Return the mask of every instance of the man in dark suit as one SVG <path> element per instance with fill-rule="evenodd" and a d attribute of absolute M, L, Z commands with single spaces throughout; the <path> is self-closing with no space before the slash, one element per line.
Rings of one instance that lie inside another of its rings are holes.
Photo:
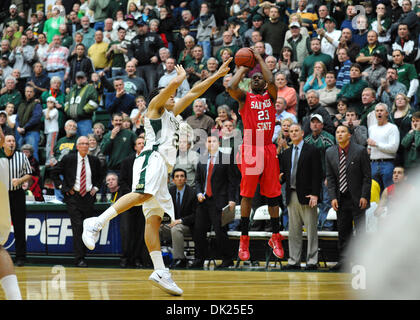
<path fill-rule="evenodd" d="M 101 186 L 103 177 L 100 160 L 94 156 L 88 155 L 89 148 L 88 137 L 82 136 L 78 138 L 76 145 L 77 152 L 72 152 L 64 156 L 52 170 L 52 177 L 55 185 L 64 195 L 64 199 L 71 222 L 73 234 L 73 243 L 76 266 L 81 267 L 88 267 L 85 258 L 85 247 L 82 241 L 83 219 L 94 216 L 94 204 L 96 197 L 95 195 Z M 65 178 L 61 181 L 60 174 Z"/>
<path fill-rule="evenodd" d="M 281 157 L 280 172 L 281 183 L 286 183 L 286 203 L 288 208 L 289 222 L 289 255 L 288 264 L 284 268 L 289 270 L 300 269 L 302 242 L 302 226 L 306 225 L 308 242 L 307 247 L 306 265 L 305 270 L 316 270 L 318 261 L 317 207 L 318 201 L 320 195 L 322 179 L 322 170 L 321 157 L 320 153 L 316 147 L 303 141 L 304 132 L 300 124 L 292 124 L 289 130 L 289 134 L 293 145 L 283 153 Z"/>
<path fill-rule="evenodd" d="M 120 228 L 122 247 L 122 255 L 120 263 L 120 266 L 125 267 L 130 264 L 134 264 L 135 267 L 150 267 L 152 263 L 144 240 L 145 222 L 142 206 L 135 206 L 120 215 Z M 134 148 L 136 152 L 124 159 L 121 163 L 119 180 L 120 184 L 121 196 L 130 193 L 132 189 L 133 165 L 135 160 L 140 154 L 144 147 L 145 141 L 144 137 L 136 137 Z"/>
<path fill-rule="evenodd" d="M 175 168 L 172 174 L 173 181 L 175 185 L 170 187 L 169 190 L 174 204 L 175 212 L 175 219 L 168 225 L 162 225 L 162 227 L 167 226 L 169 227 L 172 243 L 173 253 L 173 260 L 172 268 L 183 268 L 187 267 L 187 261 L 184 252 L 184 235 L 188 235 L 192 234 L 194 223 L 197 204 L 197 198 L 195 189 L 186 184 L 187 179 L 187 175 L 186 171 L 180 168 Z"/>
<path fill-rule="evenodd" d="M 206 143 L 207 152 L 203 154 L 197 167 L 195 185 L 197 193 L 198 205 L 196 213 L 195 225 L 193 233 L 196 253 L 196 259 L 190 267 L 203 267 L 204 261 L 208 255 L 208 243 L 205 235 L 212 225 L 216 235 L 216 244 L 222 255 L 222 263 L 217 267 L 224 268 L 233 265 L 233 259 L 234 249 L 229 243 L 228 234 L 227 236 L 228 225 L 221 227 L 222 215 L 222 209 L 229 204 L 230 210 L 234 210 L 237 200 L 237 189 L 240 183 L 230 156 L 220 152 L 218 137 L 214 136 L 208 136 Z"/>
<path fill-rule="evenodd" d="M 363 233 L 365 229 L 365 210 L 370 206 L 371 182 L 371 169 L 369 157 L 366 148 L 351 141 L 351 136 L 349 128 L 343 125 L 339 125 L 336 131 L 336 139 L 339 144 L 329 148 L 326 153 L 326 170 L 328 190 L 332 206 L 337 213 L 338 245 L 340 255 L 338 264 L 332 268 L 336 271 L 342 270 L 345 261 L 344 251 L 347 247 L 353 231 L 353 222 L 357 234 Z"/>

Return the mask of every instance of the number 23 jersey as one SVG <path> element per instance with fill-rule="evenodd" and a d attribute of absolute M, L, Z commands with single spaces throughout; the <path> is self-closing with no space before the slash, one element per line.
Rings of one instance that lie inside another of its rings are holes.
<path fill-rule="evenodd" d="M 245 102 L 243 107 L 240 111 L 244 127 L 244 145 L 267 145 L 272 144 L 272 138 L 274 133 L 275 123 L 275 108 L 267 90 L 265 93 L 261 95 L 250 92 L 247 92 Z"/>

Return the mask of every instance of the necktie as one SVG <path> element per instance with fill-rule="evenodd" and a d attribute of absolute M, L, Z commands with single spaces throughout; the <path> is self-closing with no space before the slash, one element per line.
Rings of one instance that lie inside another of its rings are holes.
<path fill-rule="evenodd" d="M 213 157 L 211 157 L 210 160 L 209 167 L 208 165 L 207 180 L 206 189 L 206 193 L 208 197 L 212 197 L 211 179 L 212 172 L 213 168 Z"/>
<path fill-rule="evenodd" d="M 344 150 L 341 151 L 339 162 L 339 189 L 341 193 L 345 193 L 347 190 L 346 168 L 346 156 Z"/>
<path fill-rule="evenodd" d="M 176 212 L 178 216 L 180 214 L 181 202 L 180 197 L 180 193 L 178 190 L 177 194 L 176 205 Z"/>
<path fill-rule="evenodd" d="M 82 158 L 82 165 L 80 179 L 80 190 L 79 192 L 82 197 L 84 197 L 86 194 L 87 193 L 86 188 L 86 173 L 85 160 L 86 159 Z"/>
<path fill-rule="evenodd" d="M 298 153 L 299 149 L 296 145 L 294 148 L 295 150 L 293 162 L 291 177 L 291 181 L 290 186 L 295 189 L 296 189 L 296 175 L 297 171 L 298 159 L 299 154 Z"/>

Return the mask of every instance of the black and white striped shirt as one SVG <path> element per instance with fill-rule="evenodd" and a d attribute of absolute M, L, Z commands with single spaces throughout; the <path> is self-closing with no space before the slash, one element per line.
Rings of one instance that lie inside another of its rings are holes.
<path fill-rule="evenodd" d="M 19 151 L 15 151 L 12 157 L 7 157 L 7 158 L 9 162 L 9 190 L 18 190 L 22 188 L 21 184 L 16 187 L 14 187 L 12 183 L 12 179 L 19 179 L 28 174 L 32 176 L 32 171 L 30 163 L 28 159 L 25 154 Z"/>

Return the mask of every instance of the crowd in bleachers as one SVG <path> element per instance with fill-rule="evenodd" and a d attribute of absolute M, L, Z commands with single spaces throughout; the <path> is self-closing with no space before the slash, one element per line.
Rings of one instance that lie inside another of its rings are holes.
<path fill-rule="evenodd" d="M 0 19 L 1 46 L 0 54 L 0 124 L 5 134 L 15 134 L 18 147 L 29 144 L 33 147 L 31 163 L 40 176 L 28 185 L 36 199 L 42 199 L 44 191 L 63 197 L 48 178 L 48 173 L 65 154 L 75 149 L 77 136 L 89 136 L 89 152 L 99 157 L 105 171 L 119 173 L 121 162 L 134 151 L 136 137 L 144 134 L 143 120 L 148 102 L 148 94 L 158 86 L 165 87 L 176 75 L 175 64 L 181 64 L 187 72 L 187 79 L 179 88 L 175 99 L 181 97 L 197 83 L 206 79 L 241 48 L 253 46 L 265 60 L 273 74 L 278 90 L 276 109 L 276 126 L 273 138 L 279 155 L 292 144 L 287 133 L 291 123 L 300 122 L 305 133 L 305 141 L 314 145 L 325 154 L 325 150 L 335 143 L 335 128 L 342 123 L 352 128 L 352 140 L 368 148 L 372 163 L 372 176 L 383 190 L 393 184 L 392 175 L 394 167 L 404 167 L 409 180 L 410 172 L 420 164 L 420 130 L 419 91 L 420 51 L 420 1 L 414 0 L 320 0 L 234 1 L 168 0 L 145 1 L 127 0 L 58 0 L 43 11 L 37 11 L 24 1 L 9 1 L 3 3 L 4 14 Z M 199 131 L 211 134 L 217 131 L 222 152 L 236 153 L 243 130 L 237 102 L 228 94 L 227 86 L 236 67 L 232 60 L 230 74 L 216 82 L 179 117 L 196 132 L 180 142 L 177 167 L 186 170 L 188 185 L 194 187 L 194 177 L 200 150 Z M 332 230 L 333 226 L 325 219 L 330 208 L 328 194 L 324 193 L 320 206 L 319 230 Z M 262 68 L 257 64 L 241 82 L 240 87 L 249 91 L 250 76 Z M 287 209 L 279 198 L 283 214 L 282 225 L 287 230 Z M 255 208 L 265 203 L 257 194 L 255 200 Z M 389 123 L 377 125 L 381 117 L 387 117 Z M 270 228 L 255 224 L 254 229 Z M 102 194 L 108 193 L 105 181 Z"/>

